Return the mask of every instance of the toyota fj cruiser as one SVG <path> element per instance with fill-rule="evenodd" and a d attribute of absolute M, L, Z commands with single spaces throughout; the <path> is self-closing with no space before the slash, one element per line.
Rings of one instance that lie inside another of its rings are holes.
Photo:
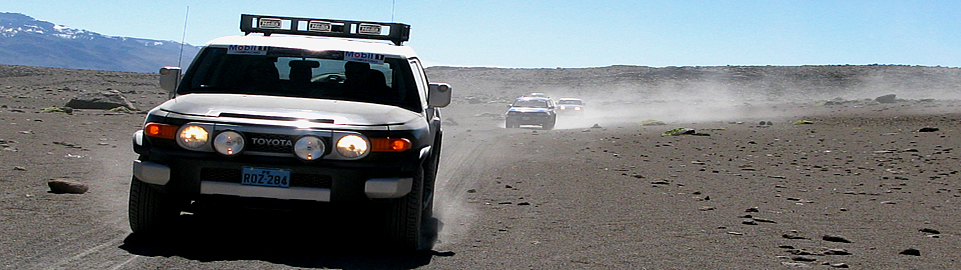
<path fill-rule="evenodd" d="M 253 15 L 243 14 L 240 28 L 246 35 L 214 39 L 206 45 L 183 74 L 175 67 L 161 69 L 161 86 L 172 93 L 173 98 L 147 112 L 142 130 L 133 135 L 133 149 L 140 157 L 134 161 L 129 200 L 129 223 L 134 234 L 154 235 L 170 231 L 178 216 L 192 204 L 208 201 L 242 201 L 255 207 L 296 205 L 365 206 L 383 210 L 385 243 L 404 249 L 430 249 L 436 228 L 430 225 L 434 196 L 434 185 L 441 149 L 442 132 L 440 108 L 450 104 L 451 86 L 441 83 L 429 83 L 421 61 L 411 48 L 401 44 L 409 39 L 409 25 L 403 24 Z"/>

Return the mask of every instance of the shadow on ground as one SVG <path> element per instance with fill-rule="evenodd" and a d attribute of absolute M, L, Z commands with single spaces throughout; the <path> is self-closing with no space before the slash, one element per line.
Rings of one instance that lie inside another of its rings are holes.
<path fill-rule="evenodd" d="M 172 233 L 150 237 L 131 234 L 124 241 L 120 248 L 133 254 L 149 257 L 179 257 L 200 262 L 256 260 L 302 268 L 371 269 L 412 269 L 429 264 L 433 256 L 453 256 L 454 252 L 422 251 L 407 251 L 399 252 L 385 247 L 374 232 L 382 230 L 371 225 L 368 219 L 345 216 L 306 215 L 301 212 L 247 211 L 242 212 L 206 213 L 194 215 L 182 215 Z"/>

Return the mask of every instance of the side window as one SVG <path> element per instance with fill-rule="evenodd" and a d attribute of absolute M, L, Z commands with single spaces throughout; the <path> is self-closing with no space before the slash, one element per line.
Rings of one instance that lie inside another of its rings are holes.
<path fill-rule="evenodd" d="M 421 97 L 422 107 L 426 107 L 427 103 L 428 92 L 429 86 L 429 82 L 428 82 L 423 68 L 417 59 L 410 59 L 410 63 L 416 84 Z"/>

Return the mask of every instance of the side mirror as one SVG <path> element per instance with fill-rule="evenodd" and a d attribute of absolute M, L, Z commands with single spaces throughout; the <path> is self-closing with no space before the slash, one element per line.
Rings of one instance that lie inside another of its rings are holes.
<path fill-rule="evenodd" d="M 452 95 L 452 88 L 449 84 L 445 83 L 430 83 L 429 87 L 428 100 L 428 105 L 434 107 L 444 107 L 450 104 Z"/>
<path fill-rule="evenodd" d="M 160 76 L 160 84 L 161 88 L 171 93 L 172 94 L 176 92 L 176 89 L 181 77 L 181 67 L 164 67 L 159 70 Z"/>

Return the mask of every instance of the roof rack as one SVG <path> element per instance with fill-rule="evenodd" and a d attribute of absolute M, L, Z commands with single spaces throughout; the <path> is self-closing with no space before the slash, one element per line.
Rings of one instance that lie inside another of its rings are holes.
<path fill-rule="evenodd" d="M 242 14 L 240 28 L 247 36 L 251 33 L 262 33 L 267 36 L 274 33 L 300 35 L 338 37 L 383 40 L 390 40 L 397 46 L 409 40 L 410 25 L 399 23 L 388 23 L 357 21 L 322 19 L 275 16 Z"/>

